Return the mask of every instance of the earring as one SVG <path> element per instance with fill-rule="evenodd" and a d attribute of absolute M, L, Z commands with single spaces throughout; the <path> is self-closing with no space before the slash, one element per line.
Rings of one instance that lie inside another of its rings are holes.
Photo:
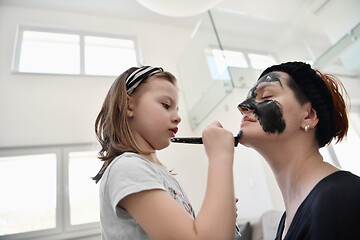
<path fill-rule="evenodd" d="M 304 127 L 305 132 L 308 132 L 310 127 L 311 126 L 307 125 Z"/>

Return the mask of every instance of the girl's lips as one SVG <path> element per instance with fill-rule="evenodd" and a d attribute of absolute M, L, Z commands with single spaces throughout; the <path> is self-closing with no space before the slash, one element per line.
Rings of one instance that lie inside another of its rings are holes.
<path fill-rule="evenodd" d="M 175 137 L 176 132 L 177 134 L 178 128 L 177 127 L 169 129 L 170 133 L 171 131 L 172 137 Z"/>

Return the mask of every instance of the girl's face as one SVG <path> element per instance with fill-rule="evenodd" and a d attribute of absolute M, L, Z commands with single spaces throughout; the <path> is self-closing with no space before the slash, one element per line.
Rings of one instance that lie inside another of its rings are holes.
<path fill-rule="evenodd" d="M 181 119 L 178 113 L 178 95 L 177 88 L 172 83 L 167 80 L 153 76 L 139 86 L 133 94 L 129 98 L 129 106 L 128 110 L 130 127 L 137 143 L 143 151 L 150 151 L 163 149 L 170 144 L 170 138 L 175 136 L 175 135 L 178 130 L 177 125 L 180 123 Z"/>
<path fill-rule="evenodd" d="M 288 87 L 289 75 L 283 72 L 271 72 L 260 79 L 252 89 L 250 89 L 247 99 L 237 106 L 243 117 L 240 128 L 244 132 L 240 142 L 246 145 L 248 141 L 251 146 L 251 140 L 257 140 L 253 142 L 259 142 L 259 136 L 265 137 L 264 140 L 268 141 L 277 138 L 285 136 L 293 131 L 300 129 L 301 125 L 301 118 L 304 113 L 301 109 L 301 106 L 295 98 L 293 91 Z"/>

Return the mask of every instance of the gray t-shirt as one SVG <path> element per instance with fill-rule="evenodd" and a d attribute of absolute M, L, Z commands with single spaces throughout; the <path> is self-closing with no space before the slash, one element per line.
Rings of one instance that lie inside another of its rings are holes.
<path fill-rule="evenodd" d="M 168 170 L 163 166 L 151 162 L 137 154 L 127 152 L 115 158 L 107 168 L 102 177 L 100 185 L 100 217 L 102 240 L 109 240 L 120 239 L 124 240 L 151 239 L 132 216 L 125 210 L 117 206 L 118 202 L 128 195 L 146 190 L 157 189 L 161 189 L 167 191 L 177 202 L 183 206 L 194 219 L 195 215 L 193 209 L 186 195 L 181 188 L 178 182 Z"/>

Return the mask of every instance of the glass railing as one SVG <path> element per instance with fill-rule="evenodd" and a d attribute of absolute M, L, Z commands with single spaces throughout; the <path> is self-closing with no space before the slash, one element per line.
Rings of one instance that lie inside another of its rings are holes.
<path fill-rule="evenodd" d="M 188 110 L 191 128 L 195 129 L 201 122 L 222 100 L 233 88 L 233 84 L 224 56 L 218 54 L 214 56 L 214 52 L 221 52 L 222 48 L 212 16 L 209 11 L 198 23 L 192 35 L 192 37 L 181 58 L 178 65 L 179 71 L 179 75 L 182 85 L 182 90 Z"/>

